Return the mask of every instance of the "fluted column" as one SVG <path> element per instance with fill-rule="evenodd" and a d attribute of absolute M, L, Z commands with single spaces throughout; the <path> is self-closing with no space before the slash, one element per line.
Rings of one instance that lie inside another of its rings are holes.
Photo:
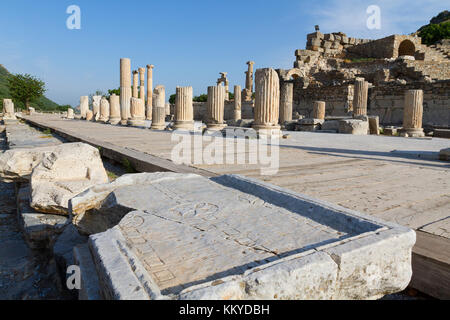
<path fill-rule="evenodd" d="M 86 115 L 88 110 L 89 110 L 89 97 L 87 96 L 81 96 L 80 99 L 80 109 L 81 117 L 82 119 L 86 119 Z"/>
<path fill-rule="evenodd" d="M 128 121 L 129 126 L 144 126 L 145 124 L 145 105 L 143 100 L 139 98 L 132 97 L 131 99 L 131 103 L 130 110 L 131 117 Z"/>
<path fill-rule="evenodd" d="M 255 119 L 253 127 L 258 133 L 269 134 L 280 134 L 280 126 L 278 125 L 279 117 L 280 90 L 279 83 L 279 77 L 275 70 L 270 68 L 265 68 L 256 70 L 255 77 L 255 102 L 254 115 Z"/>
<path fill-rule="evenodd" d="M 133 82 L 132 97 L 134 98 L 138 98 L 139 96 L 139 89 L 138 91 L 139 86 L 138 81 L 139 83 L 139 76 L 138 71 L 134 70 L 133 73 Z"/>
<path fill-rule="evenodd" d="M 109 120 L 108 122 L 113 125 L 115 125 L 119 123 L 121 119 L 120 108 L 120 97 L 114 94 L 110 96 L 110 115 Z"/>
<path fill-rule="evenodd" d="M 280 90 L 280 124 L 284 124 L 286 122 L 292 121 L 293 105 L 293 83 L 289 82 L 282 82 Z"/>
<path fill-rule="evenodd" d="M 152 78 L 154 65 L 147 65 L 147 95 L 146 114 L 146 119 L 148 120 L 152 120 L 152 109 L 153 105 L 152 101 L 153 91 L 153 76 Z"/>
<path fill-rule="evenodd" d="M 98 121 L 100 117 L 100 102 L 102 98 L 102 96 L 93 96 L 92 99 L 93 99 L 92 103 L 93 109 L 92 107 L 93 115 L 93 119 L 94 121 Z"/>
<path fill-rule="evenodd" d="M 368 89 L 368 82 L 366 81 L 362 78 L 357 78 L 354 85 L 354 89 L 353 110 L 353 116 L 365 116 L 367 115 L 367 111 Z"/>
<path fill-rule="evenodd" d="M 225 87 L 220 85 L 216 86 L 212 86 L 208 87 L 207 110 L 207 125 L 208 129 L 215 130 L 220 130 L 227 126 L 224 122 L 224 113 L 225 91 Z"/>
<path fill-rule="evenodd" d="M 423 137 L 424 135 L 422 126 L 423 112 L 423 90 L 408 90 L 405 92 L 404 109 L 403 126 L 403 130 L 408 136 L 413 137 Z"/>
<path fill-rule="evenodd" d="M 323 101 L 315 101 L 313 107 L 313 117 L 311 118 L 323 120 L 325 119 L 326 106 L 326 103 Z"/>
<path fill-rule="evenodd" d="M 139 73 L 139 86 L 140 91 L 139 93 L 139 97 L 143 102 L 145 107 L 145 90 L 146 92 L 145 83 L 145 68 L 140 68 L 138 69 Z"/>
<path fill-rule="evenodd" d="M 105 97 L 103 97 L 100 102 L 100 116 L 99 121 L 102 122 L 106 123 L 109 119 L 110 113 L 110 105 L 108 101 Z"/>
<path fill-rule="evenodd" d="M 121 119 L 121 124 L 126 125 L 129 117 L 130 117 L 130 101 L 132 95 L 131 90 L 131 63 L 130 59 L 126 58 L 122 58 L 120 61 L 120 97 Z"/>
<path fill-rule="evenodd" d="M 161 85 L 157 85 L 154 90 L 152 120 L 151 129 L 158 130 L 164 130 L 165 128 L 165 87 Z"/>
<path fill-rule="evenodd" d="M 237 121 L 242 119 L 242 115 L 241 111 L 242 105 L 241 91 L 241 87 L 239 85 L 235 85 L 234 88 L 234 120 Z"/>
<path fill-rule="evenodd" d="M 174 129 L 179 130 L 194 130 L 193 107 L 193 87 L 176 87 L 175 114 L 175 118 Z"/>

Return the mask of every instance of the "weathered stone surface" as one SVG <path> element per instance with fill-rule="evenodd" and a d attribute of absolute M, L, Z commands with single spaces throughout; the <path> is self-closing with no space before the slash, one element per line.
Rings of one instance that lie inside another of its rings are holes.
<path fill-rule="evenodd" d="M 102 300 L 102 297 L 100 293 L 100 288 L 98 276 L 93 262 L 91 253 L 89 248 L 87 244 L 81 244 L 74 247 L 73 252 L 73 257 L 74 263 L 80 267 L 81 281 L 81 287 L 79 291 L 78 298 L 80 300 Z"/>
<path fill-rule="evenodd" d="M 31 206 L 39 212 L 68 214 L 68 203 L 69 199 L 94 185 L 108 182 L 108 178 L 101 159 L 99 151 L 95 148 L 89 145 L 82 143 L 68 143 L 56 147 L 53 152 L 45 156 L 41 162 L 35 167 L 31 176 Z"/>
<path fill-rule="evenodd" d="M 128 120 L 130 117 L 130 100 L 132 96 L 131 85 L 131 60 L 128 58 L 120 58 L 120 98 L 121 120 L 121 125 L 127 125 Z"/>
<path fill-rule="evenodd" d="M 349 119 L 347 120 L 340 120 L 339 123 L 339 133 L 358 135 L 368 135 L 369 125 L 368 121 L 366 121 L 355 119 Z"/>
<path fill-rule="evenodd" d="M 446 161 L 450 161 L 450 148 L 446 148 L 448 149 L 444 149 L 440 150 L 439 155 L 439 159 L 442 160 Z"/>
<path fill-rule="evenodd" d="M 378 135 L 380 134 L 379 125 L 379 117 L 377 116 L 369 116 L 368 118 L 369 124 L 369 128 L 370 134 L 374 135 Z"/>
<path fill-rule="evenodd" d="M 126 207 L 139 207 L 138 211 L 129 212 L 113 229 L 90 236 L 89 244 L 97 268 L 102 295 L 108 299 L 371 299 L 402 290 L 408 285 L 411 275 L 411 250 L 415 240 L 415 233 L 409 229 L 381 221 L 368 216 L 258 181 L 238 176 L 223 176 L 209 179 L 195 175 L 175 175 L 171 173 L 156 173 L 154 182 L 144 185 L 132 185 L 115 189 L 114 193 Z M 113 197 L 109 196 L 102 203 L 112 201 Z M 144 179 L 150 182 L 152 173 Z M 138 192 L 145 196 L 137 197 Z"/>
<path fill-rule="evenodd" d="M 72 108 L 68 108 L 67 113 L 67 119 L 74 119 L 74 110 Z"/>
<path fill-rule="evenodd" d="M 109 120 L 108 122 L 113 125 L 114 125 L 118 124 L 121 120 L 120 100 L 120 97 L 114 94 L 113 93 L 110 97 L 110 113 Z"/>
<path fill-rule="evenodd" d="M 3 153 L 0 153 L 0 179 L 5 182 L 29 181 L 30 179 L 32 170 L 47 156 L 52 153 L 56 146 L 50 146 L 48 147 L 42 147 L 27 149 L 18 149 L 8 150 Z"/>
<path fill-rule="evenodd" d="M 80 109 L 81 117 L 82 119 L 86 119 L 88 110 L 89 110 L 89 97 L 87 96 L 81 96 L 80 99 Z"/>
<path fill-rule="evenodd" d="M 10 99 L 3 99 L 3 120 L 15 120 L 17 119 L 15 115 L 14 104 L 12 100 Z"/>
<path fill-rule="evenodd" d="M 332 131 L 330 130 L 338 132 L 339 130 L 339 120 L 327 120 L 322 124 L 321 129 L 321 130 Z"/>
<path fill-rule="evenodd" d="M 87 110 L 86 115 L 86 120 L 88 121 L 92 121 L 94 117 L 94 115 L 92 111 L 93 110 Z"/>
<path fill-rule="evenodd" d="M 99 119 L 98 121 L 106 123 L 107 122 L 108 122 L 110 115 L 110 105 L 108 100 L 104 97 L 102 97 L 100 103 L 100 114 Z"/>
<path fill-rule="evenodd" d="M 68 266 L 74 265 L 73 252 L 75 246 L 86 243 L 89 239 L 85 236 L 80 235 L 74 225 L 70 224 L 65 227 L 63 232 L 58 237 L 53 246 L 53 254 L 56 261 L 62 270 L 66 271 Z"/>
<path fill-rule="evenodd" d="M 21 187 L 17 187 L 17 193 L 16 197 L 17 201 L 17 212 L 19 225 L 27 241 L 28 246 L 33 249 L 43 249 L 48 248 L 50 244 L 58 234 L 62 232 L 69 221 L 67 217 L 58 215 L 39 213 L 30 207 L 30 188 L 28 184 L 25 184 Z"/>

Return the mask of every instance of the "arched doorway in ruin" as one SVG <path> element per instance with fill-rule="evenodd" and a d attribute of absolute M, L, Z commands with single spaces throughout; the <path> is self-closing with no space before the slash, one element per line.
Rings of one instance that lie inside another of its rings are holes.
<path fill-rule="evenodd" d="M 400 43 L 398 51 L 398 56 L 414 56 L 416 51 L 415 46 L 413 42 L 409 40 L 405 40 Z"/>

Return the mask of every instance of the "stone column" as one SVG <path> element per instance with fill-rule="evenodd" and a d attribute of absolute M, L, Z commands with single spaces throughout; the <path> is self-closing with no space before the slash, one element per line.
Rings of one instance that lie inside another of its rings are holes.
<path fill-rule="evenodd" d="M 220 130 L 227 126 L 224 122 L 224 114 L 225 92 L 225 87 L 220 85 L 216 86 L 212 86 L 208 87 L 207 110 L 207 128 L 211 130 Z"/>
<path fill-rule="evenodd" d="M 131 103 L 130 110 L 131 117 L 128 121 L 129 126 L 144 126 L 145 124 L 145 104 L 143 100 L 139 98 L 132 97 L 131 99 Z"/>
<path fill-rule="evenodd" d="M 313 114 L 312 118 L 314 119 L 318 119 L 323 120 L 325 119 L 326 105 L 327 104 L 323 101 L 315 101 L 314 103 L 313 110 Z"/>
<path fill-rule="evenodd" d="M 164 130 L 166 126 L 165 123 L 165 87 L 161 85 L 157 85 L 154 90 L 152 120 L 151 129 L 158 130 Z"/>
<path fill-rule="evenodd" d="M 285 82 L 283 81 L 281 85 L 280 92 L 280 124 L 285 124 L 283 123 L 288 122 L 292 121 L 293 107 L 293 83 L 289 82 Z"/>
<path fill-rule="evenodd" d="M 354 117 L 361 116 L 366 116 L 367 114 L 367 110 L 368 88 L 368 82 L 366 81 L 362 78 L 357 78 L 354 85 L 353 111 L 353 115 Z"/>
<path fill-rule="evenodd" d="M 5 119 L 12 120 L 16 120 L 15 112 L 14 108 L 14 104 L 12 100 L 10 99 L 3 99 L 3 118 Z"/>
<path fill-rule="evenodd" d="M 423 137 L 424 135 L 422 126 L 423 112 L 423 90 L 407 90 L 405 93 L 404 108 L 403 127 L 402 132 L 405 135 L 412 137 Z"/>
<path fill-rule="evenodd" d="M 242 115 L 241 111 L 242 105 L 241 92 L 241 88 L 239 85 L 235 85 L 234 88 L 234 121 L 237 121 L 242 119 Z"/>
<path fill-rule="evenodd" d="M 89 109 L 89 97 L 87 96 L 81 96 L 80 99 L 80 109 L 81 117 L 82 119 L 86 119 L 86 114 Z"/>
<path fill-rule="evenodd" d="M 145 90 L 146 92 L 145 83 L 145 68 L 140 68 L 138 69 L 139 73 L 139 78 L 140 90 L 139 97 L 143 102 L 145 107 Z"/>
<path fill-rule="evenodd" d="M 67 113 L 67 119 L 74 119 L 74 110 L 72 108 L 68 108 Z"/>
<path fill-rule="evenodd" d="M 280 135 L 279 116 L 280 90 L 279 77 L 275 70 L 271 68 L 266 68 L 262 69 L 257 69 L 255 76 L 255 100 L 254 115 L 255 119 L 253 127 L 259 134 Z"/>
<path fill-rule="evenodd" d="M 102 98 L 101 96 L 94 96 L 92 97 L 93 101 L 92 103 L 93 107 L 92 109 L 93 113 L 93 119 L 96 121 L 98 121 L 100 117 L 100 102 Z"/>
<path fill-rule="evenodd" d="M 92 121 L 93 119 L 93 112 L 90 110 L 89 109 L 86 113 L 86 120 L 88 121 Z"/>
<path fill-rule="evenodd" d="M 153 91 L 153 80 L 152 76 L 154 65 L 147 65 L 147 95 L 146 114 L 146 119 L 148 120 L 152 120 L 152 109 L 153 105 L 152 101 Z"/>
<path fill-rule="evenodd" d="M 110 115 L 109 120 L 108 122 L 113 125 L 115 125 L 119 123 L 121 119 L 120 106 L 120 97 L 114 94 L 110 96 Z"/>
<path fill-rule="evenodd" d="M 194 130 L 193 107 L 193 87 L 176 87 L 175 113 L 175 117 L 174 130 Z"/>
<path fill-rule="evenodd" d="M 246 63 L 248 66 L 248 71 L 245 72 L 246 76 L 246 86 L 244 90 L 243 91 L 243 97 L 244 101 L 250 101 L 252 100 L 253 88 L 253 67 L 254 63 L 253 61 L 249 61 Z"/>
<path fill-rule="evenodd" d="M 138 71 L 134 70 L 133 73 L 133 84 L 132 97 L 135 98 L 139 98 L 139 92 L 138 88 L 139 76 Z"/>
<path fill-rule="evenodd" d="M 108 122 L 110 115 L 110 105 L 108 101 L 105 97 L 103 97 L 100 102 L 100 114 L 99 121 L 104 123 Z"/>
<path fill-rule="evenodd" d="M 122 58 L 120 61 L 120 97 L 121 119 L 121 124 L 126 125 L 129 117 L 130 117 L 130 100 L 132 95 L 131 90 L 131 63 L 130 59 L 126 58 Z"/>

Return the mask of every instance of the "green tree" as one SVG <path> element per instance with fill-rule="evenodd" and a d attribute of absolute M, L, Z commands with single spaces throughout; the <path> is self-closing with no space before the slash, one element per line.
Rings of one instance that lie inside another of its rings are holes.
<path fill-rule="evenodd" d="M 27 74 L 15 74 L 8 77 L 7 82 L 7 86 L 9 90 L 11 97 L 16 101 L 21 102 L 27 109 L 30 105 L 30 102 L 33 102 L 42 97 L 46 90 L 44 82 L 37 78 L 31 75 Z"/>
<path fill-rule="evenodd" d="M 171 94 L 173 95 L 170 95 L 169 99 L 169 103 L 171 104 L 175 104 L 176 96 L 176 94 Z"/>
<path fill-rule="evenodd" d="M 205 94 L 203 94 L 199 96 L 195 96 L 193 99 L 194 102 L 207 102 L 207 95 Z"/>
<path fill-rule="evenodd" d="M 116 88 L 118 89 L 109 89 L 108 92 L 108 98 L 107 96 L 108 100 L 110 96 L 114 94 L 117 94 L 115 95 L 120 96 L 120 88 Z"/>
<path fill-rule="evenodd" d="M 450 38 L 450 22 L 443 22 L 445 23 L 435 24 L 431 24 L 427 26 L 420 30 L 419 35 L 422 39 L 422 43 L 426 44 L 427 45 L 431 45 L 439 41 L 439 40 L 446 39 Z"/>

